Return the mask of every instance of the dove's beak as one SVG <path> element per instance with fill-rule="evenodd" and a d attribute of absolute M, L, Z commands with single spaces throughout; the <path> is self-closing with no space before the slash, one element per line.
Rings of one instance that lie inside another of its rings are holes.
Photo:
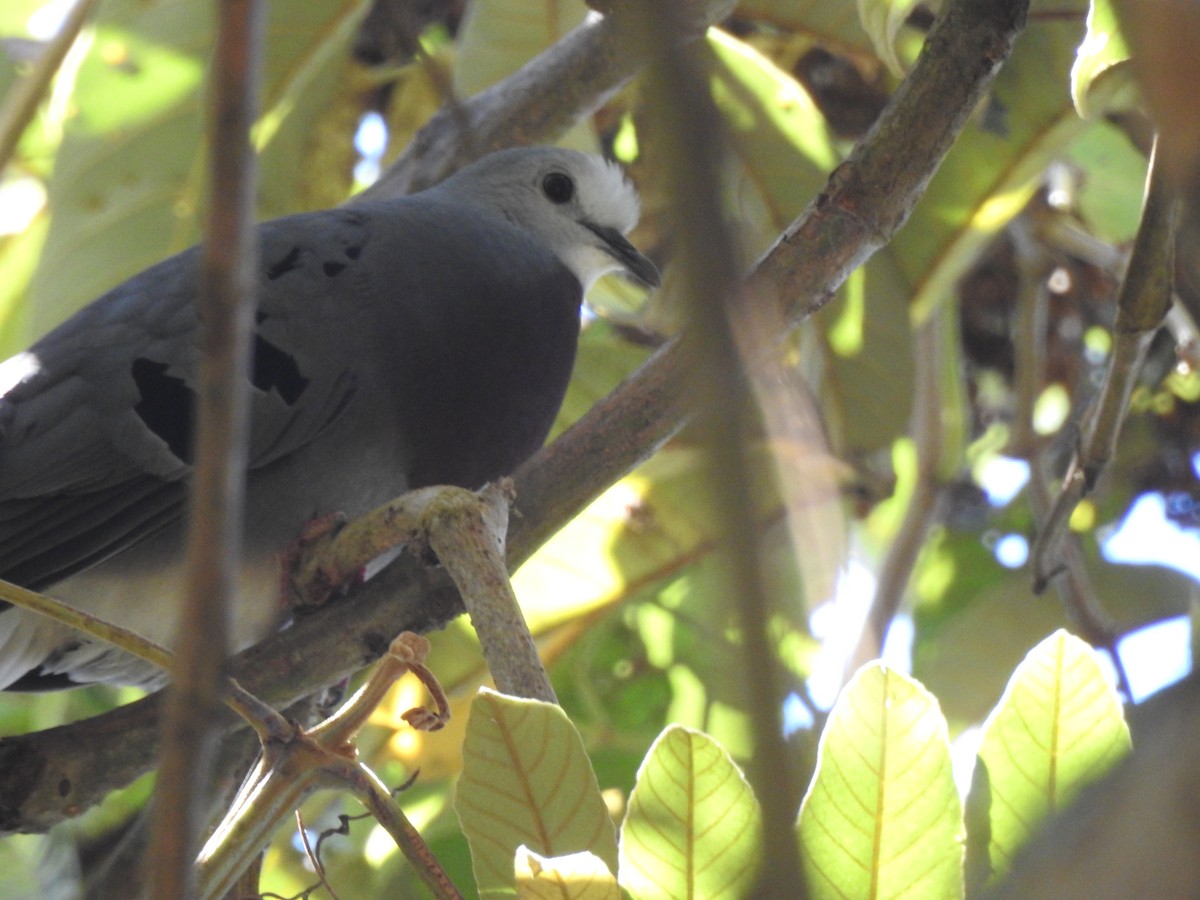
<path fill-rule="evenodd" d="M 629 276 L 650 288 L 656 288 L 662 283 L 659 271 L 653 262 L 645 256 L 615 228 L 599 226 L 590 222 L 585 222 L 586 227 L 599 237 L 605 251 L 615 259 Z"/>

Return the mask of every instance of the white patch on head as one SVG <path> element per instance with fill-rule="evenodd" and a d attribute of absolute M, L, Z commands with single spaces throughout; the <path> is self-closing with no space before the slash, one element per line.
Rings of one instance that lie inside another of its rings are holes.
<path fill-rule="evenodd" d="M 640 200 L 636 190 L 619 165 L 592 154 L 572 153 L 568 165 L 554 168 L 564 168 L 576 180 L 578 208 L 588 222 L 628 234 L 638 222 L 640 215 Z M 563 262 L 580 280 L 585 294 L 600 277 L 607 273 L 621 270 L 622 266 L 613 256 L 599 245 L 593 234 L 580 231 L 577 236 L 587 239 L 568 243 L 554 242 L 556 251 Z"/>
<path fill-rule="evenodd" d="M 640 201 L 636 191 L 620 166 L 594 155 L 582 155 L 581 159 L 585 161 L 584 171 L 578 172 L 580 194 L 590 218 L 598 224 L 617 228 L 623 234 L 627 234 L 636 225 L 640 215 Z"/>
<path fill-rule="evenodd" d="M 547 246 L 576 275 L 586 291 L 602 274 L 623 268 L 610 252 L 594 228 L 612 230 L 626 235 L 636 224 L 640 214 L 640 203 L 637 192 L 620 167 L 596 155 L 552 147 L 535 147 L 500 151 L 480 159 L 431 190 L 456 202 L 500 213 L 510 222 L 526 229 Z M 574 195 L 562 204 L 551 200 L 544 194 L 545 177 L 554 171 L 569 176 L 575 184 Z"/>

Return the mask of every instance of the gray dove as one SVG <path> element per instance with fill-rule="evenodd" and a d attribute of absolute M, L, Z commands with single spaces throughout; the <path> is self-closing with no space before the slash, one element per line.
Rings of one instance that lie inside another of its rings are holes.
<path fill-rule="evenodd" d="M 649 286 L 658 286 L 657 268 L 624 237 L 637 221 L 640 201 L 618 167 L 595 156 L 549 147 L 495 152 L 428 190 L 407 197 L 282 218 L 258 226 L 261 251 L 251 381 L 252 404 L 242 569 L 231 619 L 239 649 L 262 637 L 281 617 L 281 558 L 310 520 L 340 511 L 352 518 L 409 489 L 438 483 L 474 488 L 510 472 L 543 443 L 564 396 L 576 352 L 582 297 L 600 275 L 618 269 Z M 173 642 L 180 597 L 180 568 L 198 354 L 195 302 L 199 249 L 193 247 L 138 274 L 90 304 L 24 352 L 0 364 L 0 577 L 70 603 L 168 646 Z M 46 689 L 96 682 L 158 686 L 166 677 L 148 664 L 36 614 L 0 603 L 0 689 Z"/>

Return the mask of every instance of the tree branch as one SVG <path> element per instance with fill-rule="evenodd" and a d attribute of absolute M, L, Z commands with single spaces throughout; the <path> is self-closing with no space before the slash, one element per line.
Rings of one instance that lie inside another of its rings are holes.
<path fill-rule="evenodd" d="M 875 594 L 856 649 L 844 673 L 844 683 L 859 668 L 881 655 L 888 631 L 905 595 L 920 553 L 932 528 L 944 512 L 943 493 L 943 455 L 946 451 L 946 430 L 942 415 L 947 400 L 942 389 L 946 350 L 946 331 L 951 330 L 956 341 L 958 320 L 953 310 L 943 308 L 935 311 L 916 331 L 914 346 L 915 366 L 915 401 L 910 432 L 916 451 L 916 473 L 915 484 L 901 523 L 889 547 L 878 576 Z"/>
<path fill-rule="evenodd" d="M 248 367 L 258 265 L 255 220 L 255 156 L 250 144 L 250 129 L 257 115 L 265 8 L 261 0 L 222 0 L 219 6 L 210 111 L 211 196 L 202 252 L 197 312 L 200 324 L 199 406 L 186 561 L 186 590 L 162 734 L 162 756 L 155 797 L 150 879 L 153 897 L 185 897 L 194 894 L 194 857 L 209 810 L 208 795 L 218 735 L 213 714 L 222 706 L 221 677 L 229 651 L 228 612 L 240 559 L 249 414 Z"/>
<path fill-rule="evenodd" d="M 1178 204 L 1174 186 L 1167 183 L 1160 153 L 1156 150 L 1151 156 L 1143 213 L 1126 273 L 1119 292 L 1117 317 L 1113 330 L 1113 348 L 1102 389 L 1083 420 L 1081 441 L 1072 459 L 1057 496 L 1042 522 L 1032 553 L 1035 592 L 1041 592 L 1062 567 L 1053 556 L 1076 506 L 1094 487 L 1099 476 L 1115 453 L 1117 440 L 1150 337 L 1161 326 L 1170 307 L 1174 268 L 1175 228 Z"/>

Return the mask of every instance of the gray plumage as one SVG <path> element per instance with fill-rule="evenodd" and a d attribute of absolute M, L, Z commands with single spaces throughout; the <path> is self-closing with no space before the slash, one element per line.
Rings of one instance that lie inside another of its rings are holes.
<path fill-rule="evenodd" d="M 561 403 L 574 359 L 582 297 L 599 274 L 619 269 L 648 284 L 657 285 L 657 271 L 623 237 L 638 219 L 638 197 L 616 167 L 589 155 L 549 147 L 494 153 L 428 191 L 408 197 L 280 219 L 260 225 L 261 262 L 252 372 L 252 404 L 243 571 L 234 608 L 234 633 L 241 647 L 262 636 L 279 616 L 280 556 L 311 518 L 339 511 L 355 516 L 410 488 L 441 482 L 475 487 L 509 472 L 541 445 Z M 124 282 L 0 367 L 0 577 L 62 599 L 165 644 L 172 642 L 179 597 L 182 520 L 190 463 L 192 395 L 198 355 L 194 296 L 199 253 L 194 247 Z M 9 607 L 0 611 L 0 687 L 57 687 L 96 681 L 153 685 L 162 679 L 151 667 L 32 613 Z"/>

